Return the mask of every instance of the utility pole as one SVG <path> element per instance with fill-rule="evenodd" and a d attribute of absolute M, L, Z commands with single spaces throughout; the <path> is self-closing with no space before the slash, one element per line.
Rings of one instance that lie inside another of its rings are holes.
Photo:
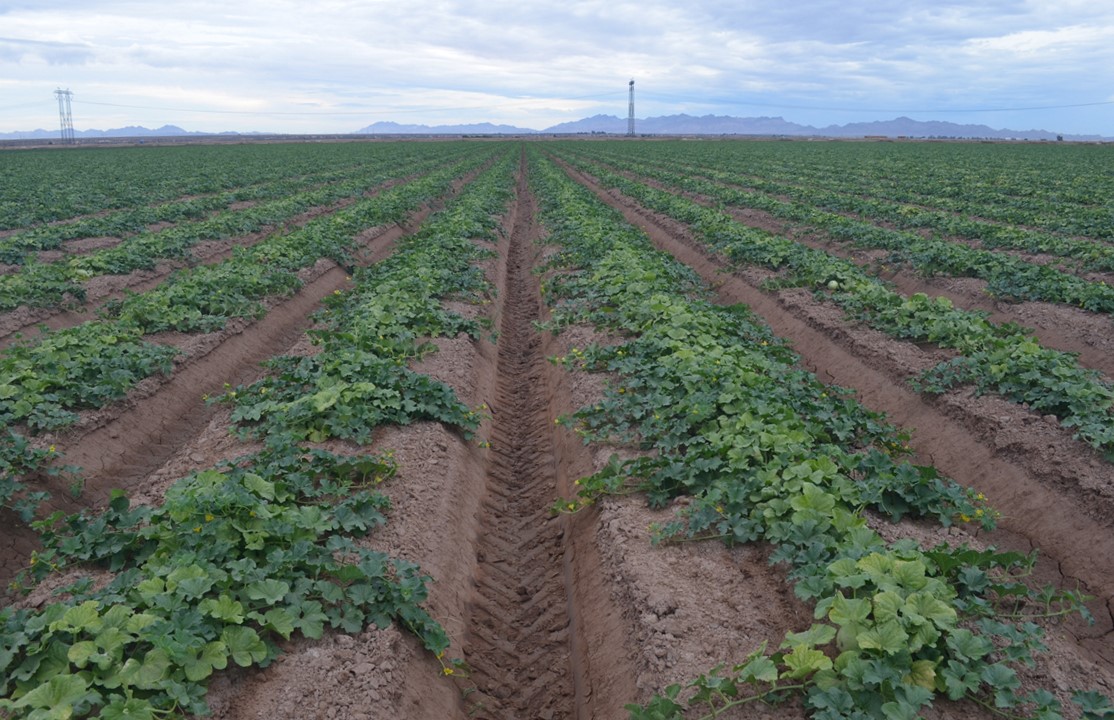
<path fill-rule="evenodd" d="M 627 136 L 631 137 L 635 136 L 635 121 L 634 98 L 634 81 L 632 78 L 629 83 L 629 108 L 628 113 Z"/>
<path fill-rule="evenodd" d="M 58 100 L 61 131 L 61 144 L 75 144 L 75 138 L 72 120 L 71 105 L 71 99 L 73 94 L 69 89 L 63 90 L 57 88 L 54 92 Z"/>

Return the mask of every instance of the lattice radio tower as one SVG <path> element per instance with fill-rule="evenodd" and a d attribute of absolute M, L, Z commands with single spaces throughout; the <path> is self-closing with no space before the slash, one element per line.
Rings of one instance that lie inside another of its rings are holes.
<path fill-rule="evenodd" d="M 75 138 L 72 120 L 71 105 L 71 99 L 73 94 L 69 89 L 63 90 L 57 88 L 54 92 L 58 100 L 61 131 L 61 144 L 75 144 Z"/>
<path fill-rule="evenodd" d="M 629 107 L 628 111 L 627 136 L 635 136 L 635 121 L 634 98 L 634 81 L 632 78 L 629 83 Z"/>

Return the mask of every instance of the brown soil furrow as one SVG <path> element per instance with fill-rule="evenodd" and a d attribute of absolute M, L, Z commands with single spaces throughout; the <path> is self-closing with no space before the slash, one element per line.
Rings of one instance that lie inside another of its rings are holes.
<path fill-rule="evenodd" d="M 161 465 L 179 446 L 207 423 L 215 410 L 200 405 L 201 396 L 220 394 L 226 383 L 232 385 L 249 382 L 259 375 L 262 361 L 285 350 L 303 333 L 309 323 L 309 314 L 319 306 L 321 300 L 349 282 L 343 269 L 328 262 L 329 268 L 305 285 L 290 299 L 278 302 L 264 317 L 241 332 L 233 334 L 203 356 L 193 357 L 150 397 L 145 398 L 132 410 L 81 437 L 77 443 L 66 450 L 66 461 L 84 467 L 86 488 L 94 491 L 93 502 L 104 498 L 105 484 L 125 489 Z M 363 254 L 372 262 L 389 254 L 394 244 L 405 232 L 399 227 L 373 228 L 360 238 Z M 424 218 L 429 212 L 428 207 L 417 214 Z"/>
<path fill-rule="evenodd" d="M 291 345 L 305 330 L 308 315 L 323 297 L 344 286 L 346 275 L 342 269 L 335 267 L 304 287 L 287 302 L 269 311 L 267 315 L 244 332 L 227 339 L 204 357 L 179 370 L 151 397 L 138 404 L 133 412 L 128 412 L 85 436 L 67 451 L 67 461 L 85 468 L 87 502 L 99 502 L 109 486 L 127 488 L 163 464 L 169 456 L 168 449 L 175 448 L 203 428 L 214 409 L 200 408 L 202 395 L 219 394 L 225 382 L 234 385 L 249 381 L 259 373 L 259 363 Z"/>
<path fill-rule="evenodd" d="M 1041 548 L 1043 580 L 1060 581 L 1069 588 L 1079 585 L 1098 598 L 1090 604 L 1099 617 L 1097 626 L 1073 628 L 1084 644 L 1112 663 L 1114 652 L 1101 638 L 1110 628 L 1103 609 L 1114 595 L 1114 538 L 1109 511 L 1101 508 L 1101 498 L 1084 496 L 1035 473 L 1023 460 L 1002 452 L 982 418 L 968 416 L 960 407 L 924 399 L 907 386 L 903 379 L 873 365 L 876 359 L 830 328 L 814 326 L 812 318 L 799 315 L 803 301 L 790 305 L 785 298 L 766 293 L 742 273 L 725 273 L 725 264 L 618 192 L 604 190 L 591 179 L 564 166 L 573 178 L 592 189 L 600 198 L 622 212 L 628 221 L 647 233 L 656 245 L 695 269 L 717 292 L 721 302 L 748 304 L 779 335 L 791 341 L 804 366 L 825 369 L 823 380 L 856 390 L 861 401 L 870 408 L 886 412 L 892 422 L 914 431 L 912 443 L 917 453 L 958 482 L 986 493 L 994 507 L 1003 513 L 999 530 L 982 538 L 1003 547 Z"/>
<path fill-rule="evenodd" d="M 570 671 L 571 627 L 564 568 L 566 523 L 549 515 L 548 509 L 558 491 L 551 442 L 551 414 L 544 388 L 546 372 L 541 336 L 531 325 L 540 315 L 539 288 L 530 272 L 532 208 L 522 203 L 524 187 L 520 184 L 519 207 L 512 232 L 505 285 L 505 302 L 498 346 L 498 375 L 491 441 L 493 447 L 476 548 L 475 595 L 463 653 L 477 690 L 463 701 L 476 718 L 576 718 L 575 684 Z"/>
<path fill-rule="evenodd" d="M 1061 304 L 1041 302 L 1014 303 L 992 297 L 984 292 L 986 282 L 978 279 L 941 276 L 926 279 L 909 270 L 890 270 L 879 275 L 894 284 L 898 292 L 907 296 L 917 293 L 946 297 L 960 308 L 986 312 L 991 321 L 998 324 L 1011 322 L 1029 326 L 1034 336 L 1045 347 L 1078 354 L 1080 364 L 1114 378 L 1114 325 L 1111 318 Z M 825 238 L 818 230 L 801 228 L 791 236 L 796 242 L 850 261 L 868 269 L 878 265 L 886 251 L 865 251 L 844 243 Z M 728 208 L 728 212 L 740 223 L 757 228 L 768 229 L 779 220 L 760 211 Z M 706 199 L 698 199 L 702 204 L 713 206 L 713 202 Z M 1030 308 L 1037 312 L 1025 312 Z"/>
<path fill-rule="evenodd" d="M 42 327 L 56 330 L 77 325 L 93 318 L 98 310 L 112 300 L 124 297 L 125 292 L 141 293 L 155 288 L 176 271 L 184 267 L 216 264 L 230 257 L 236 248 L 252 246 L 280 230 L 288 231 L 302 227 L 317 217 L 338 211 L 356 202 L 356 198 L 346 198 L 329 205 L 312 208 L 281 223 L 253 233 L 217 241 L 201 241 L 194 246 L 191 259 L 187 262 L 167 259 L 160 260 L 154 270 L 140 270 L 124 275 L 106 275 L 91 279 L 85 285 L 88 301 L 76 309 L 21 307 L 7 313 L 0 314 L 0 350 L 12 344 L 17 334 L 25 339 L 36 336 Z M 407 180 L 397 179 L 380 184 L 365 193 L 365 197 L 372 197 Z M 429 212 L 428 208 L 415 215 L 411 222 L 421 222 Z M 372 237 L 366 233 L 358 238 L 366 241 Z M 382 232 L 384 228 L 375 228 L 373 232 Z"/>
<path fill-rule="evenodd" d="M 887 268 L 878 276 L 890 282 L 905 296 L 917 293 L 946 297 L 958 307 L 988 313 L 989 320 L 999 324 L 1011 322 L 1028 327 L 1044 347 L 1078 354 L 1080 364 L 1114 378 L 1114 323 L 1109 316 L 1088 312 L 1068 305 L 1044 302 L 1012 302 L 993 298 L 984 291 L 987 282 L 978 279 L 941 276 L 925 279 L 911 269 Z M 864 250 L 849 243 L 834 240 L 818 229 L 799 225 L 759 209 L 724 206 L 724 210 L 742 225 L 787 236 L 804 245 L 853 262 L 873 272 L 889 253 L 883 250 Z M 660 190 L 677 194 L 706 207 L 720 207 L 720 203 L 706 196 L 676 189 L 658 181 L 608 165 L 610 171 Z M 970 241 L 953 238 L 952 241 L 977 246 Z M 866 221 L 870 219 L 844 213 L 849 217 Z"/>
<path fill-rule="evenodd" d="M 123 489 L 132 494 L 141 489 L 146 478 L 206 426 L 218 409 L 204 405 L 201 396 L 221 393 L 225 383 L 234 385 L 253 381 L 261 373 L 260 362 L 287 349 L 309 325 L 309 314 L 319 306 L 321 299 L 347 284 L 346 271 L 329 263 L 290 299 L 276 301 L 265 317 L 241 329 L 224 331 L 199 351 L 192 352 L 168 379 L 152 378 L 143 382 L 149 386 L 146 394 L 128 401 L 116 410 L 96 411 L 89 420 L 56 440 L 67 464 L 82 468 L 80 495 L 74 496 L 67 477 L 47 478 L 52 507 L 70 512 L 104 503 L 113 489 Z M 4 510 L 0 515 L 0 522 L 7 518 L 0 569 L 0 587 L 6 586 L 38 543 L 36 534 Z M 405 231 L 398 226 L 371 228 L 356 239 L 367 262 L 373 262 L 387 255 Z M 422 219 L 431 211 L 426 207 L 415 216 Z M 183 337 L 187 343 L 195 338 L 187 335 Z"/>

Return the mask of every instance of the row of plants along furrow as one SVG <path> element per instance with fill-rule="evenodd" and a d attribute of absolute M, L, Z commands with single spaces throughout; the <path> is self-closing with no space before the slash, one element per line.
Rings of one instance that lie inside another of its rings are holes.
<path fill-rule="evenodd" d="M 976 146 L 961 144 L 909 144 L 888 147 L 876 144 L 775 144 L 747 142 L 696 147 L 685 142 L 683 156 L 702 165 L 724 167 L 724 153 L 735 161 L 732 168 L 750 177 L 867 196 L 1017 226 L 1025 226 L 1067 236 L 1084 236 L 1109 240 L 1114 237 L 1114 227 L 1108 205 L 1114 186 L 1107 171 L 1109 149 L 1094 147 L 1027 148 L 1016 146 Z M 660 154 L 675 156 L 670 145 L 662 144 Z"/>
<path fill-rule="evenodd" d="M 983 250 L 1003 249 L 1046 254 L 1075 261 L 1079 271 L 1114 272 L 1114 246 L 1094 239 L 1073 237 L 977 219 L 943 210 L 878 199 L 872 196 L 869 189 L 858 189 L 866 195 L 856 194 L 836 180 L 818 182 L 808 173 L 787 180 L 775 181 L 750 174 L 741 176 L 739 171 L 747 167 L 742 159 L 720 157 L 714 164 L 679 153 L 667 152 L 662 148 L 654 148 L 652 154 L 631 156 L 618 153 L 607 156 L 630 164 L 632 159 L 644 167 L 684 174 L 685 189 L 704 194 L 708 186 L 700 182 L 690 182 L 697 176 L 709 179 L 726 188 L 717 191 L 717 198 L 734 205 L 739 199 L 748 207 L 765 210 L 787 219 L 807 221 L 799 209 L 792 213 L 777 197 L 785 196 L 801 204 L 837 213 L 851 213 L 873 222 L 883 221 L 902 229 L 929 229 L 950 236 L 977 241 Z M 931 267 L 916 259 L 924 256 L 924 250 L 912 250 L 910 259 L 898 253 L 897 258 L 923 270 Z M 900 246 L 895 242 L 909 235 L 892 236 L 881 234 L 887 241 L 882 247 L 893 249 Z M 936 254 L 946 251 L 951 256 L 953 243 L 942 243 L 933 247 Z M 856 233 L 854 240 L 873 248 L 877 240 L 866 240 Z M 954 268 L 959 259 L 953 259 L 948 266 Z M 977 260 L 984 255 L 968 255 Z"/>
<path fill-rule="evenodd" d="M 322 170 L 307 174 L 291 172 L 220 192 L 75 219 L 15 232 L 0 238 L 0 262 L 12 264 L 25 264 L 34 260 L 34 253 L 62 248 L 65 242 L 77 239 L 96 237 L 109 237 L 121 239 L 144 232 L 148 227 L 160 223 L 177 223 L 189 220 L 196 220 L 240 202 L 255 202 L 283 197 L 312 186 L 342 181 L 347 178 L 364 163 L 353 162 L 349 166 Z"/>
<path fill-rule="evenodd" d="M 915 232 L 889 229 L 870 222 L 818 208 L 818 194 L 806 189 L 781 188 L 794 199 L 784 201 L 767 193 L 739 189 L 673 172 L 671 167 L 645 168 L 640 172 L 668 186 L 682 188 L 732 206 L 760 209 L 778 218 L 822 231 L 834 240 L 853 243 L 857 247 L 888 250 L 887 265 L 908 266 L 927 276 L 973 277 L 987 281 L 986 292 L 993 296 L 1016 301 L 1041 301 L 1075 306 L 1095 313 L 1114 314 L 1114 288 L 1103 281 L 1094 282 L 1052 266 L 1033 263 L 1007 253 L 996 252 L 942 239 L 926 238 Z"/>
<path fill-rule="evenodd" d="M 57 307 L 85 302 L 83 283 L 93 277 L 108 274 L 118 275 L 153 268 L 157 261 L 165 259 L 189 259 L 191 247 L 204 240 L 216 240 L 239 236 L 272 228 L 313 208 L 326 207 L 346 199 L 360 197 L 375 185 L 410 174 L 428 171 L 447 160 L 442 156 L 417 156 L 409 163 L 391 162 L 354 168 L 343 181 L 321 187 L 302 189 L 240 210 L 227 210 L 210 217 L 131 237 L 112 247 L 47 263 L 33 261 L 25 264 L 16 272 L 0 276 L 0 312 L 26 305 L 32 307 Z"/>
<path fill-rule="evenodd" d="M 0 180 L 0 230 L 26 228 L 49 222 L 61 222 L 108 211 L 140 207 L 226 191 L 283 176 L 308 175 L 363 159 L 371 160 L 397 150 L 370 143 L 291 143 L 251 145 L 204 145 L 134 148 L 79 148 L 15 151 L 5 154 L 5 174 Z"/>
<path fill-rule="evenodd" d="M 33 479 L 42 474 L 73 473 L 73 469 L 62 465 L 54 447 L 38 447 L 26 435 L 57 430 L 77 421 L 80 410 L 102 407 L 121 398 L 143 378 L 171 371 L 177 349 L 145 340 L 143 336 L 170 330 L 189 333 L 217 331 L 233 318 L 260 318 L 266 312 L 265 299 L 293 294 L 303 285 L 296 272 L 326 257 L 349 269 L 355 264 L 350 254 L 353 238 L 364 229 L 402 221 L 422 205 L 449 192 L 452 182 L 491 159 L 491 150 L 482 148 L 425 176 L 361 200 L 331 215 L 320 217 L 293 231 L 275 234 L 217 264 L 199 266 L 177 272 L 154 289 L 109 303 L 102 311 L 102 318 L 58 331 L 45 331 L 28 342 L 12 346 L 0 353 L 0 423 L 6 428 L 0 440 L 0 506 L 12 508 L 27 521 L 46 497 L 41 491 L 32 491 Z"/>
<path fill-rule="evenodd" d="M 980 393 L 992 392 L 1039 412 L 1053 415 L 1080 440 L 1103 453 L 1108 461 L 1114 461 L 1114 385 L 1100 373 L 1080 366 L 1074 354 L 1043 347 L 1029 332 L 1014 323 L 994 324 L 985 313 L 958 309 L 946 297 L 931 298 L 921 292 L 906 297 L 849 260 L 804 245 L 786 237 L 742 224 L 725 212 L 627 178 L 589 161 L 568 157 L 575 166 L 644 205 L 688 225 L 698 240 L 736 264 L 755 265 L 781 273 L 766 283 L 767 289 L 801 287 L 813 289 L 816 298 L 834 301 L 851 318 L 899 339 L 933 343 L 959 352 L 958 357 L 942 362 L 911 379 L 912 386 L 922 393 L 941 394 L 961 385 L 971 385 Z"/>
<path fill-rule="evenodd" d="M 503 155 L 384 261 L 353 273 L 353 288 L 330 297 L 310 335 L 321 351 L 311 357 L 275 357 L 265 378 L 212 400 L 230 404 L 236 432 L 263 440 L 264 450 L 191 474 L 171 486 L 161 507 L 134 507 L 119 493 L 105 512 L 50 518 L 36 523 L 46 548 L 35 556 L 29 575 L 35 580 L 86 566 L 108 571 L 112 578 L 100 588 L 84 577 L 58 590 L 58 600 L 39 610 L 0 610 L 0 708 L 12 718 L 96 718 L 103 720 L 171 718 L 207 714 L 206 688 L 213 673 L 233 665 L 266 667 L 282 652 L 281 641 L 300 635 L 314 640 L 330 630 L 353 634 L 395 622 L 416 635 L 450 675 L 456 665 L 444 657 L 450 639 L 424 608 L 428 579 L 415 564 L 368 549 L 362 539 L 383 525 L 390 501 L 377 488 L 397 471 L 391 454 L 372 454 L 365 445 L 376 426 L 438 420 L 467 436 L 477 428 L 483 412 L 465 407 L 447 386 L 410 371 L 406 365 L 434 349 L 428 338 L 464 333 L 477 338 L 487 324 L 445 310 L 443 299 L 487 302 L 493 290 L 475 263 L 492 255 L 501 216 L 513 194 L 513 156 Z M 332 439 L 353 441 L 353 454 L 330 453 L 307 444 Z"/>
<path fill-rule="evenodd" d="M 934 468 L 906 462 L 907 436 L 861 405 L 846 390 L 825 385 L 796 365 L 796 356 L 747 307 L 714 305 L 692 270 L 653 248 L 648 238 L 550 163 L 533 158 L 531 178 L 549 240 L 561 248 L 544 269 L 554 271 L 543 290 L 552 310 L 549 329 L 584 322 L 624 339 L 620 344 L 579 349 L 555 362 L 612 377 L 602 401 L 562 420 L 590 442 L 624 445 L 642 451 L 633 460 L 614 457 L 602 471 L 577 481 L 577 497 L 558 501 L 555 510 L 573 513 L 610 495 L 642 493 L 653 508 L 684 498 L 672 521 L 651 529 L 659 543 L 718 539 L 727 543 L 767 542 L 773 546 L 771 562 L 785 564 L 797 597 L 815 604 L 815 623 L 787 635 L 777 649 L 762 646 L 736 664 L 719 665 L 686 686 L 665 687 L 646 706 L 627 706 L 635 720 L 669 720 L 701 707 L 709 719 L 732 707 L 755 701 L 774 703 L 796 696 L 817 719 L 913 718 L 936 698 L 966 699 L 1021 717 L 1060 718 L 1059 701 L 1047 691 L 1022 692 L 1015 667 L 1042 650 L 1041 615 L 1085 611 L 1077 594 L 1028 587 L 1019 580 L 1036 558 L 959 545 L 922 548 L 911 540 L 887 542 L 867 524 L 866 511 L 877 513 L 883 522 L 917 516 L 946 525 L 968 521 L 990 529 L 996 520 L 984 497 L 941 476 Z M 1073 696 L 1087 719 L 1114 711 L 1108 699 L 1088 689 Z"/>

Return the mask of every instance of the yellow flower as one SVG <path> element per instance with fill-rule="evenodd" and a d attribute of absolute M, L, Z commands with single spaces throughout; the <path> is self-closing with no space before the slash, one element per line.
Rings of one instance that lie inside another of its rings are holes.
<path fill-rule="evenodd" d="M 576 509 L 576 504 L 571 502 L 566 505 L 567 509 L 571 511 Z"/>
<path fill-rule="evenodd" d="M 443 667 L 443 673 L 446 677 L 447 676 L 453 675 L 454 671 L 453 669 L 449 667 L 445 667 L 444 669 Z"/>
<path fill-rule="evenodd" d="M 194 533 L 200 533 L 201 529 L 201 526 L 196 526 L 193 530 Z"/>
<path fill-rule="evenodd" d="M 48 452 L 52 454 L 56 452 L 56 448 L 54 444 L 53 444 L 49 446 L 48 451 Z"/>
<path fill-rule="evenodd" d="M 206 522 L 210 522 L 214 519 L 214 515 L 208 512 L 205 516 L 205 520 Z"/>
<path fill-rule="evenodd" d="M 965 522 L 970 522 L 971 518 L 969 516 L 965 514 L 961 514 L 960 517 L 961 521 L 967 523 Z"/>

